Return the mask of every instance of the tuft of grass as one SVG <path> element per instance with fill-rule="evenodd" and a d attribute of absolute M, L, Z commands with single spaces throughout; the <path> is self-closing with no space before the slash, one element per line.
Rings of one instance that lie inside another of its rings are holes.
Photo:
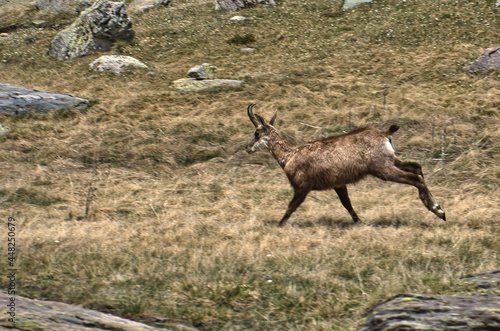
<path fill-rule="evenodd" d="M 244 35 L 236 35 L 231 38 L 227 40 L 227 43 L 231 45 L 248 45 L 256 42 L 257 39 L 256 38 L 253 34 L 246 34 Z"/>

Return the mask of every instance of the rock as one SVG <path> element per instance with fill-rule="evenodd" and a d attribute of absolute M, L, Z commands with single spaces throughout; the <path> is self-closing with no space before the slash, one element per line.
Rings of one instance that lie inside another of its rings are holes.
<path fill-rule="evenodd" d="M 217 10 L 230 11 L 236 11 L 243 8 L 248 7 L 250 7 L 256 5 L 260 3 L 267 3 L 272 6 L 276 6 L 276 4 L 274 0 L 215 0 L 215 9 Z"/>
<path fill-rule="evenodd" d="M 499 292 L 498 293 L 500 296 L 500 269 L 496 270 L 480 273 L 462 278 L 465 281 L 472 284 L 477 288 L 483 289 L 488 288 L 498 288 Z"/>
<path fill-rule="evenodd" d="M 496 2 L 495 7 L 500 7 L 500 0 L 496 0 L 498 1 Z"/>
<path fill-rule="evenodd" d="M 56 93 L 31 89 L 25 87 L 9 84 L 0 84 L 0 113 L 3 113 L 20 115 L 30 111 L 37 113 L 45 114 L 52 110 L 60 110 L 73 107 L 81 109 L 87 108 L 90 105 L 88 100 L 76 97 L 66 94 Z"/>
<path fill-rule="evenodd" d="M 395 330 L 496 330 L 500 329 L 500 296 L 490 295 L 444 295 L 414 294 L 410 293 L 399 295 L 376 307 L 371 311 L 365 323 L 357 328 L 358 331 Z"/>
<path fill-rule="evenodd" d="M 91 2 L 84 0 L 36 0 L 35 5 L 38 9 L 42 11 L 65 12 L 70 13 L 74 13 L 78 14 L 91 6 L 93 1 Z"/>
<path fill-rule="evenodd" d="M 241 51 L 244 52 L 254 52 L 255 50 L 255 48 L 254 48 L 244 47 L 246 48 L 242 48 Z"/>
<path fill-rule="evenodd" d="M 100 57 L 96 60 L 90 64 L 90 69 L 96 71 L 110 71 L 118 74 L 122 73 L 125 68 L 129 66 L 140 68 L 147 68 L 147 65 L 140 61 L 134 58 L 129 56 L 110 55 L 106 55 Z"/>
<path fill-rule="evenodd" d="M 468 65 L 464 67 L 464 69 L 473 72 L 479 72 L 491 69 L 500 69 L 500 47 L 493 47 L 487 49 L 475 60 Z"/>
<path fill-rule="evenodd" d="M 230 18 L 230 21 L 238 22 L 247 20 L 247 18 L 243 16 L 234 16 Z"/>
<path fill-rule="evenodd" d="M 243 81 L 236 80 L 218 79 L 209 79 L 201 80 L 185 78 L 186 79 L 180 79 L 173 82 L 175 89 L 179 92 L 186 92 L 197 91 L 219 86 L 237 86 L 242 85 Z"/>
<path fill-rule="evenodd" d="M 114 42 L 119 40 L 130 41 L 134 38 L 134 32 L 131 21 L 126 14 L 124 2 L 111 0 L 98 0 L 89 8 L 82 12 L 76 21 L 70 26 L 59 33 L 50 44 L 48 54 L 61 60 L 74 58 L 85 55 L 92 50 L 108 50 Z"/>
<path fill-rule="evenodd" d="M 188 71 L 188 75 L 189 77 L 194 78 L 198 80 L 210 79 L 214 79 L 215 77 L 215 66 L 212 65 L 208 63 L 203 63 L 205 64 L 195 66 Z"/>
<path fill-rule="evenodd" d="M 127 11 L 128 10 L 135 13 L 144 12 L 148 10 L 164 6 L 168 6 L 171 2 L 171 0 L 135 0 L 127 7 Z"/>
<path fill-rule="evenodd" d="M 481 273 L 463 278 L 463 280 L 483 293 L 474 293 L 450 295 L 419 294 L 413 293 L 398 295 L 370 310 L 366 319 L 356 330 L 361 331 L 394 330 L 494 330 L 500 330 L 500 270 Z M 488 289 L 485 294 L 483 289 Z"/>
<path fill-rule="evenodd" d="M 9 134 L 8 133 L 12 130 L 9 127 L 5 126 L 4 127 L 1 123 L 0 125 L 0 136 L 3 135 Z"/>
<path fill-rule="evenodd" d="M 33 20 L 32 23 L 36 28 L 42 28 L 47 26 L 48 25 L 47 21 L 43 20 Z"/>
<path fill-rule="evenodd" d="M 358 5 L 364 3 L 368 3 L 373 1 L 371 0 L 345 0 L 343 6 L 343 10 L 347 10 L 353 8 Z"/>
<path fill-rule="evenodd" d="M 30 330 L 66 330 L 70 331 L 85 330 L 145 330 L 143 331 L 169 330 L 162 328 L 158 328 L 123 318 L 78 306 L 55 301 L 49 301 L 35 300 L 17 296 L 13 297 L 15 300 L 15 324 L 10 321 L 11 316 L 9 310 L 9 306 L 12 297 L 3 292 L 0 292 L 0 302 L 3 312 L 0 318 L 0 329 L 7 329 Z"/>

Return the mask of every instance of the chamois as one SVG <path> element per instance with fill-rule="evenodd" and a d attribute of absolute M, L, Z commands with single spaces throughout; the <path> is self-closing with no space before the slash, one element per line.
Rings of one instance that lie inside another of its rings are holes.
<path fill-rule="evenodd" d="M 366 176 L 371 175 L 381 179 L 414 186 L 418 189 L 420 198 L 426 208 L 442 219 L 446 221 L 445 213 L 435 201 L 424 181 L 421 165 L 416 162 L 399 160 L 395 155 L 395 151 L 390 140 L 391 135 L 399 129 L 399 125 L 393 125 L 385 131 L 370 127 L 363 127 L 344 134 L 332 136 L 300 145 L 294 145 L 282 137 L 274 126 L 276 119 L 276 112 L 268 123 L 260 116 L 253 113 L 254 104 L 250 104 L 247 109 L 248 116 L 255 127 L 254 137 L 245 148 L 248 153 L 253 153 L 267 148 L 283 169 L 294 191 L 294 195 L 284 215 L 278 225 L 283 226 L 292 214 L 302 203 L 310 191 L 331 189 L 335 190 L 342 204 L 356 223 L 360 220 L 353 208 L 350 201 L 346 185 L 358 182 Z"/>

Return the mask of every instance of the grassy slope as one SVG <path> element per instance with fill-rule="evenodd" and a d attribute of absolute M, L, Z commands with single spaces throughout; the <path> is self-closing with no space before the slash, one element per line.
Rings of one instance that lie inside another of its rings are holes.
<path fill-rule="evenodd" d="M 499 40 L 499 20 L 492 1 L 381 1 L 357 7 L 355 11 L 339 14 L 337 2 L 289 0 L 273 8 L 262 5 L 239 12 L 250 19 L 240 24 L 228 21 L 234 13 L 215 12 L 212 1 L 194 0 L 133 16 L 136 39 L 132 46 L 120 43 L 109 53 L 131 55 L 150 65 L 150 71 L 132 71 L 120 76 L 88 71 L 88 66 L 100 53 L 63 62 L 44 56 L 48 44 L 70 16 L 38 13 L 26 7 L 16 7 L 17 16 L 9 12 L 6 17 L 18 17 L 24 27 L 0 38 L 1 82 L 72 94 L 93 100 L 96 104 L 84 113 L 72 110 L 46 116 L 2 117 L 2 124 L 12 127 L 14 132 L 0 139 L 0 204 L 2 221 L 13 215 L 18 221 L 18 260 L 20 293 L 31 297 L 58 299 L 153 323 L 183 322 L 204 329 L 266 329 L 353 330 L 369 307 L 396 294 L 409 291 L 447 293 L 465 274 L 499 267 L 500 257 L 499 131 L 500 85 L 498 73 L 470 74 L 460 68 Z M 292 194 L 283 172 L 266 152 L 249 156 L 239 149 L 252 137 L 252 126 L 244 111 L 249 102 L 259 103 L 255 111 L 268 118 L 278 110 L 278 127 L 292 140 L 300 142 L 366 124 L 384 127 L 396 122 L 402 127 L 394 138 L 400 157 L 422 162 L 429 187 L 449 218 L 445 224 L 423 207 L 414 188 L 369 179 L 350 188 L 353 205 L 367 225 L 355 228 L 333 192 L 314 192 L 291 218 L 288 226 L 282 229 L 275 227 Z M 171 81 L 185 77 L 189 67 L 208 61 L 217 67 L 216 77 L 243 79 L 248 83 L 243 87 L 188 94 L 174 93 Z M 227 40 L 252 33 L 256 40 L 248 45 L 229 44 Z M 50 26 L 40 30 L 29 26 L 27 19 L 44 18 Z M 86 220 L 84 216 L 89 187 L 96 188 Z M 444 129 L 446 129 L 446 162 L 439 161 Z M 245 45 L 257 48 L 253 54 L 239 51 Z"/>

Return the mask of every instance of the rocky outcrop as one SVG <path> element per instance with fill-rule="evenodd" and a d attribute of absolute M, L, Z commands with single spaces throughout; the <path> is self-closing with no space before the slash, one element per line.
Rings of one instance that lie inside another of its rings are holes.
<path fill-rule="evenodd" d="M 500 69 L 500 47 L 493 47 L 487 49 L 475 60 L 468 65 L 463 68 L 471 72 L 479 72 L 492 69 Z"/>
<path fill-rule="evenodd" d="M 92 50 L 108 50 L 114 42 L 119 40 L 130 41 L 134 38 L 134 31 L 132 28 L 132 22 L 127 15 L 124 2 L 111 0 L 98 0 L 89 8 L 82 12 L 76 21 L 70 26 L 59 33 L 51 43 L 48 50 L 48 54 L 61 60 L 71 59 L 85 55 Z"/>
<path fill-rule="evenodd" d="M 0 84 L 0 113 L 21 115 L 30 111 L 43 114 L 53 110 L 60 110 L 74 107 L 83 109 L 89 106 L 89 101 L 84 99 L 65 94 L 30 89 L 25 87 L 9 84 Z"/>
<path fill-rule="evenodd" d="M 90 70 L 99 71 L 109 71 L 117 74 L 121 74 L 127 67 L 147 68 L 147 65 L 140 61 L 134 58 L 129 56 L 113 55 L 106 55 L 100 57 L 96 60 L 90 64 Z"/>
<path fill-rule="evenodd" d="M 70 305 L 63 302 L 34 300 L 18 296 L 12 297 L 3 292 L 0 292 L 0 305 L 2 308 L 2 313 L 0 316 L 0 329 L 33 330 L 65 330 L 69 331 L 86 330 L 115 330 L 144 331 L 169 330 L 162 328 L 158 328 L 112 315 L 74 305 Z"/>
<path fill-rule="evenodd" d="M 500 270 L 495 270 L 490 272 L 482 273 L 464 278 L 465 282 L 474 287 L 479 291 L 486 288 L 491 290 L 486 293 L 473 293 L 450 295 L 420 294 L 412 293 L 399 295 L 373 308 L 369 313 L 364 323 L 358 327 L 357 331 L 399 330 L 500 330 Z"/>

